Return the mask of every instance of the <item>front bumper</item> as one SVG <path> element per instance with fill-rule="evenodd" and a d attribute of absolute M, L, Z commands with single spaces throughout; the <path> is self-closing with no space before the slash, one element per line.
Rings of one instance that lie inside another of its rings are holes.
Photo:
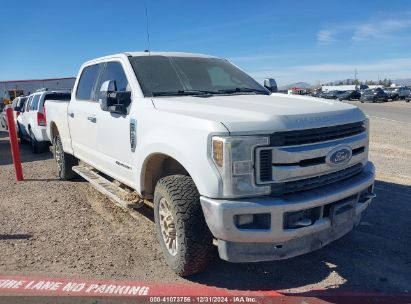
<path fill-rule="evenodd" d="M 303 254 L 318 249 L 348 233 L 359 221 L 362 213 L 372 201 L 375 172 L 373 164 L 369 161 L 361 173 L 349 179 L 321 188 L 280 197 L 265 197 L 231 200 L 212 199 L 205 197 L 201 197 L 201 202 L 206 221 L 211 232 L 218 241 L 218 246 L 220 257 L 231 262 L 253 262 L 284 259 Z M 286 213 L 310 209 L 318 207 L 322 210 L 345 201 L 349 199 L 353 207 L 350 212 L 344 212 L 343 221 L 337 220 L 333 217 L 323 213 L 319 218 L 310 225 L 305 227 L 290 229 L 285 228 L 285 217 Z M 262 214 L 260 213 L 271 214 L 270 229 L 239 229 L 236 225 L 234 217 L 243 214 Z"/>

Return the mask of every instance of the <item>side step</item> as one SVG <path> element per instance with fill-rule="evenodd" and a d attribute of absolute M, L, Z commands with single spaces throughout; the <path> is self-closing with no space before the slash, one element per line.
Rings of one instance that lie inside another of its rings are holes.
<path fill-rule="evenodd" d="M 106 196 L 121 208 L 129 210 L 130 209 L 136 209 L 141 207 L 144 205 L 143 201 L 136 192 L 128 191 L 122 188 L 119 183 L 109 181 L 100 175 L 98 173 L 94 168 L 82 165 L 77 166 L 73 166 L 72 170 L 89 182 L 93 187 Z"/>

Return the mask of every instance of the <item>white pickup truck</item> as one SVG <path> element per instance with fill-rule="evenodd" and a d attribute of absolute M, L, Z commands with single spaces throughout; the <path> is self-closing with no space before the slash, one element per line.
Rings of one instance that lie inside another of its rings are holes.
<path fill-rule="evenodd" d="M 156 231 L 167 263 L 179 275 L 186 276 L 203 270 L 212 257 L 216 244 L 221 258 L 231 262 L 252 262 L 285 259 L 315 250 L 343 236 L 359 223 L 361 215 L 373 199 L 374 167 L 368 160 L 368 147 L 369 127 L 367 118 L 357 107 L 336 101 L 271 93 L 271 82 L 267 80 L 265 88 L 227 60 L 205 55 L 181 53 L 130 52 L 91 60 L 82 65 L 75 83 L 70 102 L 47 101 L 47 133 L 52 140 L 59 178 L 68 180 L 78 173 L 121 206 L 130 207 L 146 202 L 154 207 Z"/>

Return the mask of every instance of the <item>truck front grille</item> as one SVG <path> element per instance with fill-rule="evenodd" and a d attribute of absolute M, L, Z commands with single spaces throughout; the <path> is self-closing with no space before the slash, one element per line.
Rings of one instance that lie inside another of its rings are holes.
<path fill-rule="evenodd" d="M 334 126 L 324 127 L 311 129 L 277 132 L 271 135 L 270 139 L 270 143 L 272 147 L 283 146 L 287 146 L 308 144 L 312 143 L 321 142 L 343 138 L 359 134 L 365 131 L 364 123 L 362 121 L 358 122 Z"/>
<path fill-rule="evenodd" d="M 271 137 L 270 146 L 257 149 L 256 184 L 271 185 L 273 195 L 288 194 L 313 189 L 349 178 L 360 172 L 368 160 L 368 137 L 364 122 L 360 121 L 358 122 L 334 126 L 274 133 Z M 338 171 L 338 169 L 327 163 L 327 156 L 338 146 L 349 146 L 352 152 L 352 156 L 345 166 Z"/>
<path fill-rule="evenodd" d="M 281 183 L 276 183 L 271 185 L 271 191 L 272 195 L 277 195 L 294 193 L 308 190 L 320 187 L 350 178 L 362 171 L 363 167 L 362 162 L 355 165 L 336 172 L 304 179 L 293 181 Z"/>
<path fill-rule="evenodd" d="M 270 150 L 261 150 L 260 153 L 260 177 L 261 181 L 265 182 L 273 180 L 272 179 L 272 151 Z"/>

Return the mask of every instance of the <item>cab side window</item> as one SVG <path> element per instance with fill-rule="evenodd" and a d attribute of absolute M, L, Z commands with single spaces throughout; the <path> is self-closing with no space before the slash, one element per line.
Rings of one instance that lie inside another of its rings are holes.
<path fill-rule="evenodd" d="M 115 91 L 121 91 L 123 92 L 127 91 L 131 91 L 130 90 L 127 78 L 121 63 L 117 62 L 107 62 L 103 72 L 100 78 L 99 84 L 97 87 L 97 94 L 100 89 L 101 85 L 106 81 L 110 80 L 114 80 L 116 84 L 116 85 Z"/>
<path fill-rule="evenodd" d="M 76 99 L 81 100 L 91 100 L 89 101 L 97 100 L 95 94 L 94 95 L 95 89 L 95 85 L 97 80 L 99 69 L 100 64 L 95 64 L 97 65 L 93 65 L 85 67 L 82 72 L 77 88 L 76 95 Z"/>

